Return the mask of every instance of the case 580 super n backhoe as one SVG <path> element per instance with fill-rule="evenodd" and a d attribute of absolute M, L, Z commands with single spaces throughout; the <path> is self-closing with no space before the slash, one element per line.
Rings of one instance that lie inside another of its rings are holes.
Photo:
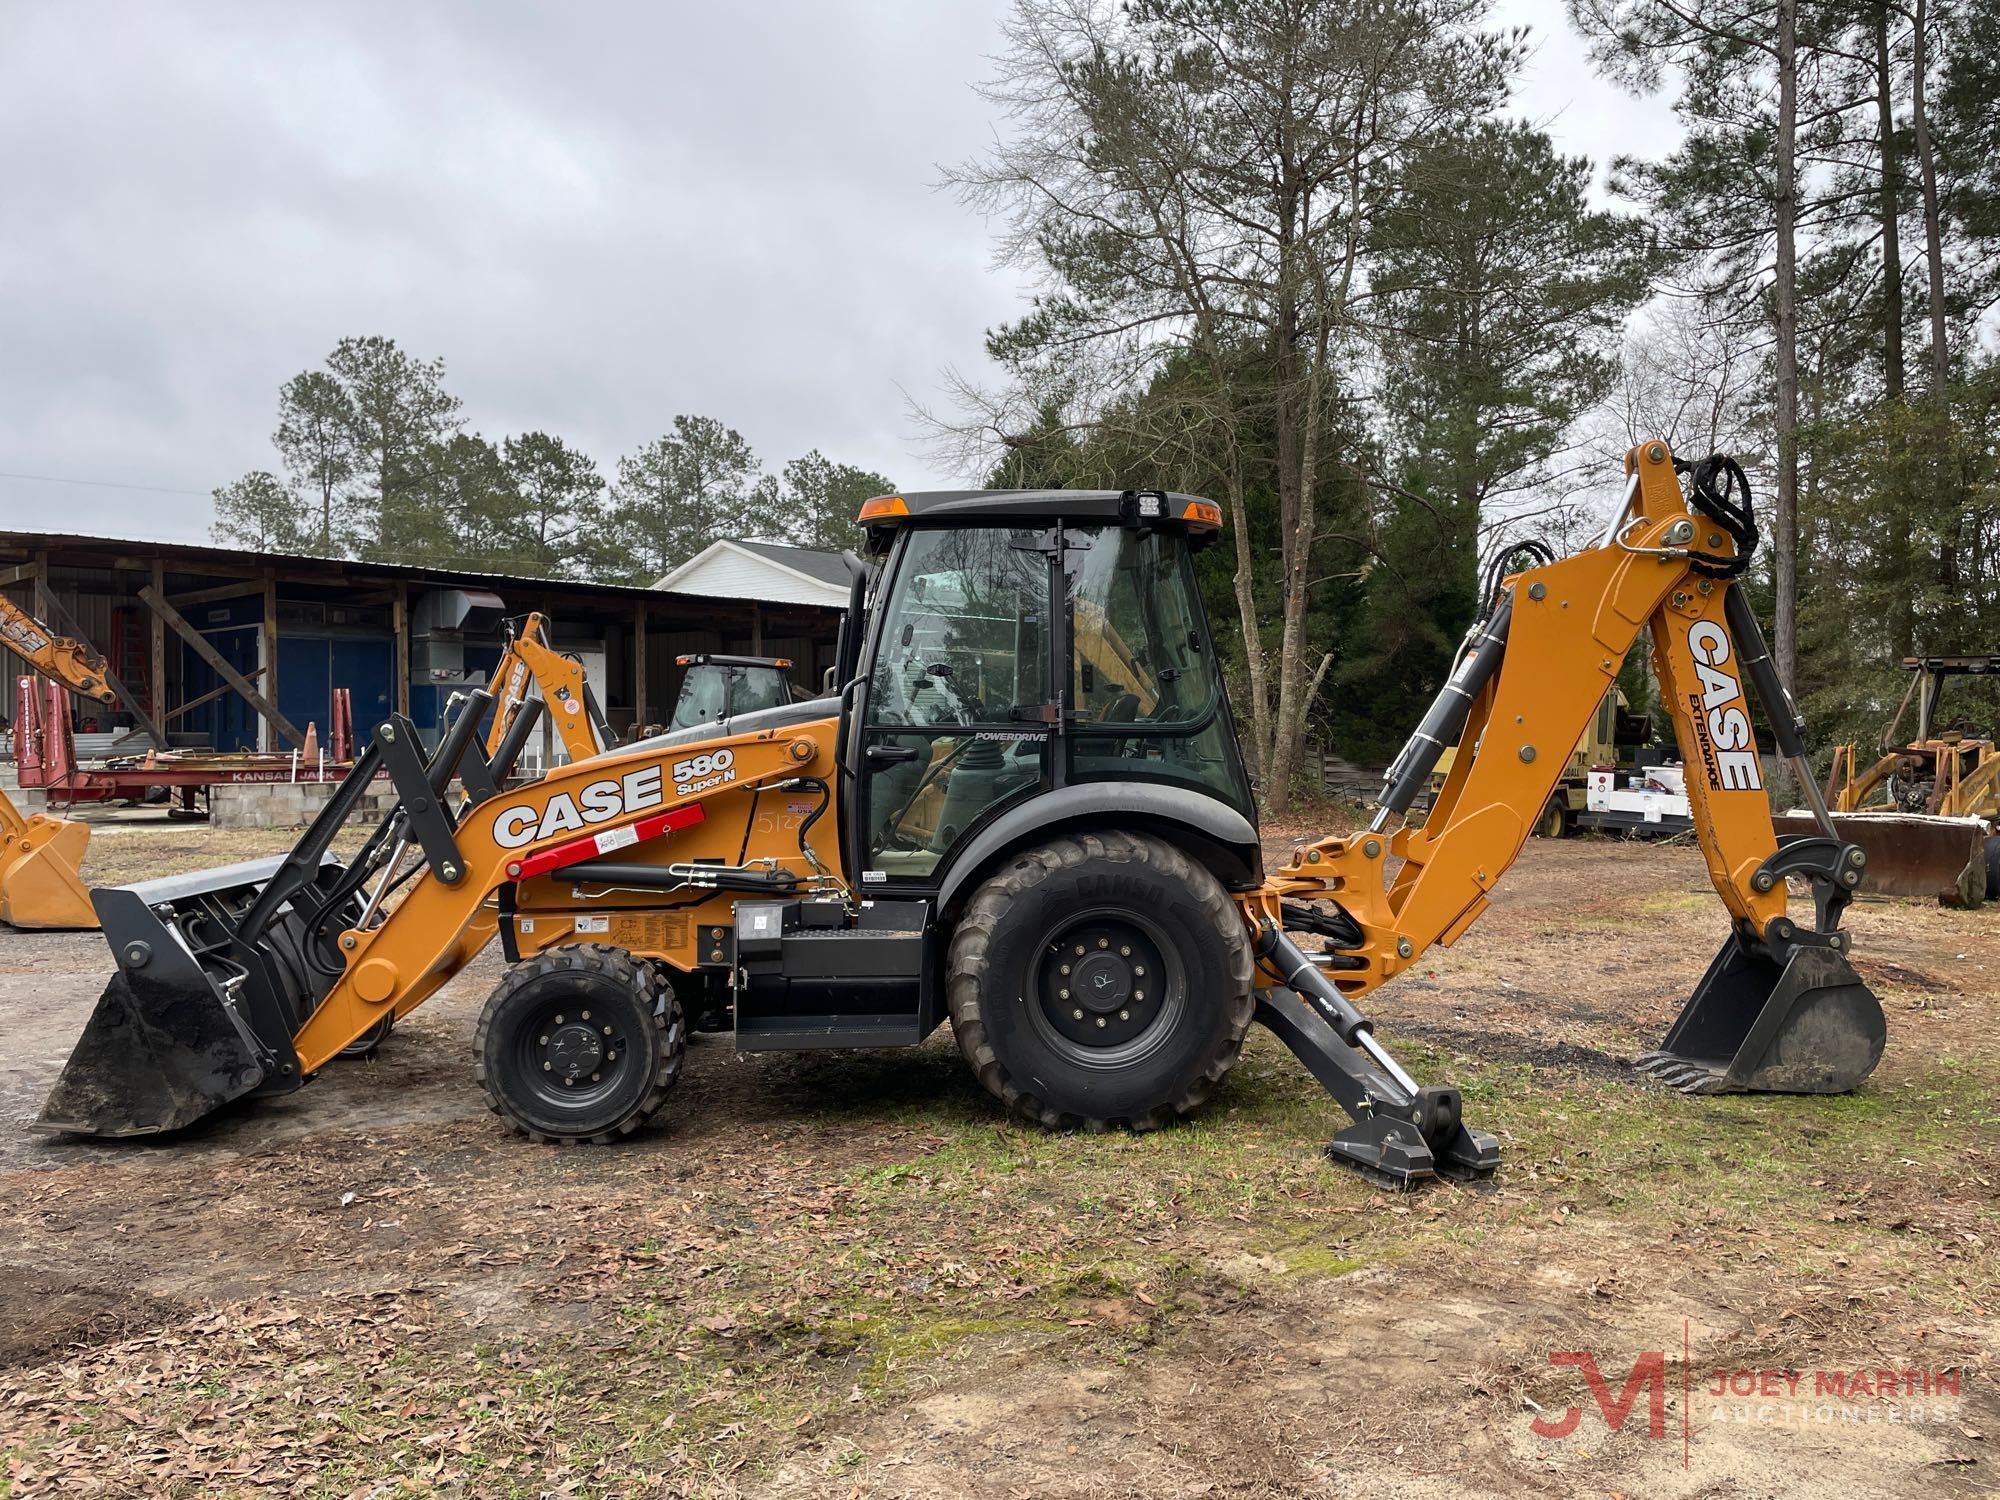
<path fill-rule="evenodd" d="M 617 1139 L 657 1112 L 682 1068 L 685 1006 L 725 1001 L 740 1051 L 915 1045 L 947 1018 L 980 1080 L 1019 1114 L 1049 1127 L 1156 1127 L 1198 1107 L 1234 1065 L 1253 1019 L 1274 1030 L 1354 1117 L 1328 1147 L 1331 1156 L 1398 1182 L 1495 1168 L 1496 1140 L 1462 1123 L 1458 1091 L 1414 1081 L 1376 1038 L 1357 1001 L 1472 925 L 1548 802 L 1553 780 L 1642 628 L 1675 720 L 1703 854 L 1732 924 L 1712 965 L 1649 1068 L 1685 1090 L 1845 1091 L 1870 1073 L 1884 1044 L 1880 1006 L 1849 965 L 1838 917 L 1862 877 L 1862 856 L 1831 831 L 1778 847 L 1744 689 L 1758 693 L 1782 754 L 1801 760 L 1800 730 L 1735 581 L 1757 539 L 1739 470 L 1713 459 L 1682 483 L 1664 444 L 1633 449 L 1623 506 L 1597 546 L 1504 574 L 1451 677 L 1390 773 L 1377 818 L 1363 832 L 1306 843 L 1270 872 L 1190 557 L 1222 524 L 1210 501 L 1159 492 L 957 492 L 881 497 L 861 511 L 876 569 L 858 568 L 833 697 L 786 705 L 577 759 L 524 786 L 507 785 L 512 758 L 551 694 L 478 693 L 428 757 L 407 722 L 386 722 L 322 817 L 281 860 L 96 893 L 118 967 L 39 1123 L 106 1137 L 177 1129 L 238 1097 L 295 1090 L 344 1048 L 422 1002 L 497 935 L 512 966 L 478 1022 L 476 1074 L 495 1110 L 527 1136 L 566 1143 Z M 361 787 L 386 770 L 401 804 L 345 865 L 329 851 Z M 1438 755 L 1456 741 L 1456 761 L 1422 829 L 1401 824 Z M 1787 915 L 1789 876 L 1811 882 L 1812 918 Z"/>

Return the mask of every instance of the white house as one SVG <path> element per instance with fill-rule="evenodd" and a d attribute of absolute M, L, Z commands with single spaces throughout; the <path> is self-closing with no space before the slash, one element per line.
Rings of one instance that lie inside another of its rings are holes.
<path fill-rule="evenodd" d="M 844 608 L 849 600 L 850 576 L 839 554 L 781 544 L 720 539 L 671 571 L 654 585 L 658 590 L 709 597 Z"/>

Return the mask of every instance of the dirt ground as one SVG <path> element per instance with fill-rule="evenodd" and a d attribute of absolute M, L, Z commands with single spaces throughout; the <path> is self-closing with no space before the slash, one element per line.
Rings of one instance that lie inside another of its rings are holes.
<path fill-rule="evenodd" d="M 1373 998 L 1385 1038 L 1421 1077 L 1463 1087 L 1469 1120 L 1500 1135 L 1506 1163 L 1495 1184 L 1387 1195 L 1317 1156 L 1340 1113 L 1267 1035 L 1198 1120 L 1148 1137 L 1050 1137 L 1005 1123 L 941 1034 L 916 1053 L 743 1058 L 703 1038 L 661 1122 L 622 1147 L 563 1152 L 511 1138 L 470 1079 L 470 1031 L 500 966 L 490 953 L 402 1026 L 374 1061 L 336 1065 L 298 1094 L 225 1115 L 170 1143 L 83 1145 L 25 1133 L 110 968 L 95 935 L 0 935 L 0 1494 L 1072 1496 L 1277 1494 L 1715 1496 L 1992 1493 L 1999 1482 L 2000 915 L 1866 902 L 1851 917 L 1858 961 L 1889 1013 L 1886 1061 L 1856 1097 L 1682 1099 L 1635 1076 L 1628 1060 L 1665 1028 L 1722 937 L 1722 918 L 1692 848 L 1599 841 L 1534 842 L 1470 936 Z M 88 877 L 102 881 L 268 853 L 289 837 L 124 825 L 97 838 Z"/>

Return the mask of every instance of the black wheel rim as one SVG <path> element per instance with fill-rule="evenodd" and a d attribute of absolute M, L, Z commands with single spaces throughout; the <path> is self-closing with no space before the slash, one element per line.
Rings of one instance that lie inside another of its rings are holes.
<path fill-rule="evenodd" d="M 1097 908 L 1068 916 L 1041 946 L 1034 978 L 1034 1002 L 1029 1008 L 1037 1034 L 1056 1054 L 1082 1067 L 1107 1070 L 1128 1067 L 1164 1046 L 1176 1031 L 1187 1004 L 1187 986 L 1178 952 L 1163 926 L 1146 915 L 1120 908 Z"/>
<path fill-rule="evenodd" d="M 590 1111 L 624 1090 L 638 1063 L 622 1022 L 605 1009 L 572 999 L 545 1002 L 532 1011 L 516 1035 L 515 1049 L 519 1074 L 527 1090 L 541 1103 L 560 1114 Z"/>

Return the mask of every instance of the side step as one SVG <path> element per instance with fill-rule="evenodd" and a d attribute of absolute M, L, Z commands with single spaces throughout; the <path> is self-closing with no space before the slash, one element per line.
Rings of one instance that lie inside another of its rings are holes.
<path fill-rule="evenodd" d="M 831 1015 L 738 1016 L 735 1034 L 736 1051 L 747 1052 L 886 1048 L 917 1045 L 925 1038 L 914 1011 Z"/>
<path fill-rule="evenodd" d="M 734 999 L 736 1048 L 739 1052 L 792 1051 L 895 1047 L 919 1044 L 927 1033 L 922 1016 L 922 982 L 926 941 L 920 905 L 906 911 L 886 902 L 863 910 L 865 925 L 848 926 L 846 909 L 835 901 L 740 902 L 735 909 Z"/>

